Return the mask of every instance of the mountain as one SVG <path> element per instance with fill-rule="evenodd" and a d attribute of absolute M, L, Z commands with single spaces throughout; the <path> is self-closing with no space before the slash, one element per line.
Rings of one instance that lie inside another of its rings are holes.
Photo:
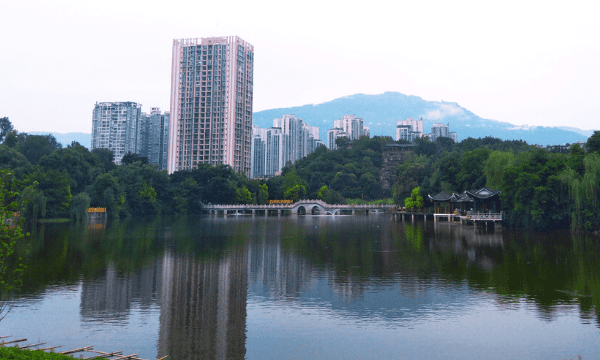
<path fill-rule="evenodd" d="M 365 125 L 369 127 L 371 136 L 390 136 L 395 139 L 396 121 L 411 117 L 424 120 L 424 128 L 427 133 L 435 122 L 448 123 L 451 131 L 457 132 L 458 141 L 471 137 L 476 138 L 490 136 L 506 140 L 523 140 L 530 144 L 555 145 L 575 142 L 586 139 L 593 134 L 593 130 L 585 130 L 569 127 L 516 126 L 510 123 L 481 118 L 456 103 L 446 102 L 427 101 L 417 96 L 409 96 L 396 92 L 387 92 L 377 95 L 358 94 L 340 98 L 320 104 L 266 110 L 253 113 L 253 123 L 262 128 L 272 127 L 273 120 L 285 114 L 293 114 L 303 119 L 306 123 L 320 128 L 320 138 L 326 142 L 327 131 L 333 127 L 333 121 L 347 114 L 353 114 L 364 119 Z M 91 134 L 83 133 L 51 133 L 64 147 L 75 141 L 88 148 L 91 146 Z M 30 134 L 46 136 L 49 132 L 38 132 Z"/>
<path fill-rule="evenodd" d="M 559 128 L 560 129 L 575 132 L 579 134 L 583 135 L 587 138 L 586 139 L 590 137 L 596 130 L 584 130 L 576 128 L 570 127 L 566 127 L 562 126 L 557 128 Z"/>
<path fill-rule="evenodd" d="M 65 147 L 71 144 L 72 141 L 77 141 L 83 146 L 89 149 L 91 146 L 91 134 L 78 132 L 66 133 L 44 132 L 31 132 L 27 134 L 36 135 L 48 135 L 50 134 L 54 136 L 58 142 L 62 144 L 64 148 Z"/>
<path fill-rule="evenodd" d="M 476 138 L 490 136 L 506 140 L 523 140 L 530 144 L 553 145 L 577 142 L 589 138 L 588 131 L 572 128 L 562 128 L 535 126 L 516 126 L 510 123 L 482 118 L 453 102 L 447 102 L 427 101 L 417 96 L 409 96 L 396 92 L 387 92 L 377 95 L 358 94 L 340 98 L 320 104 L 265 110 L 253 114 L 253 123 L 262 128 L 268 128 L 272 126 L 272 121 L 284 114 L 292 114 L 303 119 L 306 123 L 320 128 L 320 138 L 326 142 L 327 131 L 333 127 L 333 121 L 340 118 L 344 115 L 353 114 L 364 119 L 364 124 L 370 128 L 371 136 L 390 136 L 395 139 L 396 121 L 411 117 L 424 120 L 424 128 L 427 133 L 434 123 L 449 123 L 450 131 L 457 132 L 458 141 L 471 137 Z"/>

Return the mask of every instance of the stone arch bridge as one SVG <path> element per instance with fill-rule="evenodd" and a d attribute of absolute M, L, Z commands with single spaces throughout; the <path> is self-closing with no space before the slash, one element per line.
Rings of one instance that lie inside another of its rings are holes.
<path fill-rule="evenodd" d="M 231 215 L 261 214 L 268 215 L 294 214 L 301 215 L 354 215 L 358 212 L 367 214 L 389 212 L 395 208 L 395 205 L 389 205 L 385 204 L 379 205 L 361 205 L 329 204 L 320 200 L 301 200 L 291 204 L 250 205 L 252 204 L 238 205 L 205 205 L 204 210 L 209 213 Z"/>

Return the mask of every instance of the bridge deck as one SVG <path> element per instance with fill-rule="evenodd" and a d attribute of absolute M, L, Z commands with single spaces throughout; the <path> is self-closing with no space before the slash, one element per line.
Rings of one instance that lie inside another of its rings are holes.
<path fill-rule="evenodd" d="M 395 208 L 395 205 L 386 205 L 388 204 L 376 205 L 365 204 L 357 205 L 335 204 L 329 204 L 319 200 L 302 200 L 292 204 L 276 204 L 258 205 L 250 204 L 228 205 L 205 205 L 204 210 L 211 212 L 227 212 L 231 211 L 238 212 L 248 212 L 263 211 L 267 212 L 282 211 L 289 211 L 296 215 L 302 207 L 305 213 L 311 213 L 315 208 L 320 212 L 328 212 L 334 214 L 344 211 L 351 211 L 353 215 L 357 210 L 362 211 L 369 211 L 373 210 L 376 212 L 383 211 L 389 211 Z"/>

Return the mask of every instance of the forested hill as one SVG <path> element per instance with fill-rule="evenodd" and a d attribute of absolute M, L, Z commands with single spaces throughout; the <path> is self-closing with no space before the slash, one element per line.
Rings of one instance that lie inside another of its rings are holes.
<path fill-rule="evenodd" d="M 438 122 L 450 124 L 450 131 L 457 132 L 459 141 L 468 137 L 479 138 L 491 136 L 505 140 L 523 140 L 530 144 L 549 145 L 556 145 L 575 142 L 587 139 L 590 135 L 578 129 L 544 127 L 518 127 L 509 123 L 481 118 L 456 103 L 448 102 L 427 101 L 417 96 L 410 96 L 395 92 L 388 92 L 378 95 L 358 94 L 340 98 L 320 104 L 266 110 L 253 113 L 253 124 L 263 128 L 271 128 L 273 119 L 278 118 L 285 114 L 293 114 L 301 118 L 307 123 L 320 128 L 320 138 L 326 141 L 326 132 L 333 127 L 333 121 L 347 114 L 353 114 L 364 119 L 366 126 L 370 127 L 371 136 L 388 136 L 395 137 L 396 121 L 411 117 L 418 119 L 422 118 L 425 122 L 425 132 L 429 132 L 432 124 Z"/>

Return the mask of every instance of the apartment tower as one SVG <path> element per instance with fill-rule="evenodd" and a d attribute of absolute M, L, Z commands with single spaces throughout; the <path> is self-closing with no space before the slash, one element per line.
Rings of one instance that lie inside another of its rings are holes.
<path fill-rule="evenodd" d="M 229 165 L 237 172 L 250 175 L 251 164 L 253 78 L 254 47 L 238 37 L 209 37 L 174 40 L 173 44 L 168 166 L 168 173 L 196 168 L 199 163 L 215 165 L 224 164 Z"/>
<path fill-rule="evenodd" d="M 138 124 L 141 114 L 141 104 L 134 102 L 96 102 L 93 112 L 92 127 L 92 136 L 91 149 L 102 148 L 108 149 L 112 151 L 114 155 L 114 161 L 116 165 L 120 165 L 123 157 L 127 152 L 135 153 L 137 149 L 137 130 Z"/>

